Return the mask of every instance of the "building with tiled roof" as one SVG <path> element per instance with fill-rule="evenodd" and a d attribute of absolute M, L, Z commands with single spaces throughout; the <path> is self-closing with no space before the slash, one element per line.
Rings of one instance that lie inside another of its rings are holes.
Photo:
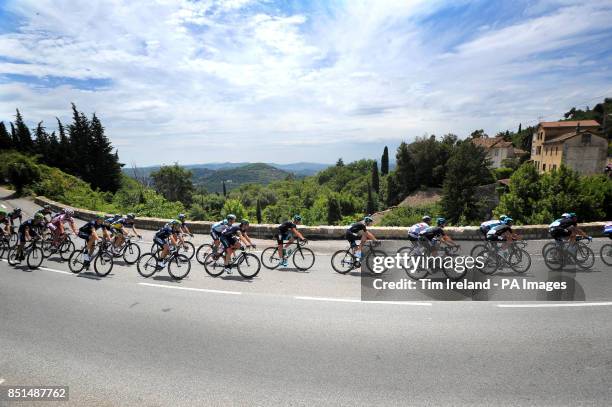
<path fill-rule="evenodd" d="M 485 137 L 475 138 L 471 139 L 472 143 L 485 149 L 488 158 L 490 159 L 492 168 L 498 168 L 503 167 L 502 161 L 509 158 L 516 158 L 526 153 L 522 150 L 514 148 L 510 141 L 505 141 L 502 136 L 497 136 L 493 138 Z"/>

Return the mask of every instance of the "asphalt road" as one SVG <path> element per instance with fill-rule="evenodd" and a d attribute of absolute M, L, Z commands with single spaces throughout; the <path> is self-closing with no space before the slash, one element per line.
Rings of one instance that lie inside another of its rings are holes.
<path fill-rule="evenodd" d="M 592 302 L 436 302 L 426 298 L 416 303 L 360 303 L 359 272 L 343 276 L 331 271 L 328 253 L 345 245 L 341 242 L 313 242 L 318 261 L 310 273 L 264 270 L 251 282 L 236 276 L 210 279 L 199 265 L 181 282 L 173 282 L 162 272 L 147 280 L 138 275 L 135 268 L 117 265 L 109 276 L 100 279 L 92 273 L 70 274 L 65 264 L 49 258 L 38 271 L 11 267 L 0 261 L 0 385 L 70 385 L 70 402 L 50 405 L 166 406 L 191 405 L 545 405 L 555 406 L 610 405 L 612 398 L 612 319 L 612 302 L 604 302 L 610 270 L 599 259 L 593 271 L 579 276 L 589 290 L 600 287 Z M 2 200 L 0 204 L 21 207 L 31 214 L 36 207 L 29 201 Z M 529 242 L 535 259 L 542 242 Z M 0 405 L 28 405 L 0 401 Z"/>

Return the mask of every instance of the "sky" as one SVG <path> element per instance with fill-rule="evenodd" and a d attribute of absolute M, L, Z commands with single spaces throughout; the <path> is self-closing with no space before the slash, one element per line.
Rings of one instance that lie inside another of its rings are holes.
<path fill-rule="evenodd" d="M 370 1 L 178 0 L 83 1 L 79 0 L 0 0 L 0 120 L 13 121 L 17 107 L 32 128 L 42 119 L 50 132 L 56 128 L 55 116 L 69 123 L 72 101 L 82 112 L 98 114 L 123 163 L 141 165 L 179 162 L 184 163 L 262 161 L 284 163 L 303 161 L 331 163 L 342 157 L 346 162 L 361 158 L 378 158 L 387 144 L 392 152 L 402 140 L 409 141 L 426 134 L 465 136 L 480 127 L 490 134 L 546 120 L 558 120 L 570 107 L 592 106 L 612 93 L 612 0 L 531 0 L 485 1 L 441 0 Z"/>

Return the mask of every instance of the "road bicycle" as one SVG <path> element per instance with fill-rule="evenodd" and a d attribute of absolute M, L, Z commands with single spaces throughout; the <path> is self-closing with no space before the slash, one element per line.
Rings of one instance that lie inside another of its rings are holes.
<path fill-rule="evenodd" d="M 373 274 L 382 274 L 388 270 L 383 267 L 383 270 L 379 272 L 374 272 L 374 259 L 378 257 L 385 257 L 387 256 L 385 252 L 374 248 L 380 246 L 381 242 L 379 241 L 367 241 L 363 246 L 361 258 L 354 253 L 355 248 L 350 247 L 347 249 L 336 251 L 331 258 L 331 263 L 333 270 L 340 274 L 346 274 L 352 270 L 360 268 L 362 264 L 362 260 L 365 260 L 365 264 L 368 271 Z"/>
<path fill-rule="evenodd" d="M 288 246 L 283 248 L 284 256 L 281 258 L 278 253 L 278 246 L 272 246 L 264 249 L 261 255 L 261 261 L 264 266 L 269 269 L 275 269 L 279 267 L 283 260 L 287 260 L 291 257 L 292 262 L 297 269 L 301 271 L 307 271 L 315 264 L 315 253 L 310 249 L 305 247 L 308 241 L 304 240 L 295 240 Z"/>
<path fill-rule="evenodd" d="M 30 269 L 35 269 L 41 266 L 45 256 L 41 247 L 40 238 L 34 236 L 30 241 L 25 244 L 22 251 L 21 250 L 21 255 L 26 259 L 26 263 Z M 10 265 L 15 266 L 22 261 L 17 259 L 18 245 L 16 245 L 8 250 L 7 260 Z"/>
<path fill-rule="evenodd" d="M 138 259 L 137 266 L 138 273 L 142 276 L 146 278 L 150 277 L 158 271 L 163 270 L 163 268 L 160 264 L 164 260 L 166 260 L 166 267 L 169 274 L 174 280 L 181 280 L 187 276 L 191 269 L 191 263 L 189 258 L 185 255 L 178 252 L 175 248 L 171 248 L 169 253 L 165 259 L 161 258 L 162 249 L 161 247 L 153 253 L 145 253 Z"/>
<path fill-rule="evenodd" d="M 430 242 L 422 237 L 412 245 L 400 248 L 397 252 L 401 258 L 413 258 L 403 268 L 407 275 L 412 279 L 419 280 L 429 275 L 442 271 L 451 280 L 459 280 L 464 277 L 467 272 L 467 267 L 463 266 L 461 272 L 454 259 L 459 256 L 461 247 L 457 245 L 442 244 L 440 240 L 434 239 Z M 432 254 L 436 248 L 436 256 Z M 450 262 L 446 259 L 451 258 Z"/>
<path fill-rule="evenodd" d="M 94 252 L 90 257 L 89 263 L 85 261 L 85 255 L 89 250 L 86 242 L 81 249 L 73 251 L 69 258 L 68 262 L 69 268 L 71 272 L 77 274 L 84 270 L 88 270 L 93 262 L 95 274 L 103 277 L 108 275 L 112 270 L 114 263 L 114 258 L 110 250 L 111 243 L 108 240 L 104 239 L 95 244 Z"/>
<path fill-rule="evenodd" d="M 10 248 L 14 247 L 17 245 L 18 241 L 18 234 L 16 230 L 18 228 L 15 226 L 11 225 L 9 228 L 9 244 Z"/>
<path fill-rule="evenodd" d="M 526 246 L 526 241 L 514 241 L 509 244 L 505 257 L 500 250 L 500 242 L 487 242 L 485 248 L 476 253 L 473 257 L 482 259 L 483 265 L 477 269 L 484 274 L 490 275 L 507 267 L 517 273 L 522 274 L 529 270 L 532 262 L 530 254 L 524 249 Z"/>
<path fill-rule="evenodd" d="M 7 254 L 10 248 L 11 248 L 9 239 L 10 237 L 6 235 L 4 235 L 0 237 L 0 259 L 4 258 L 5 254 Z"/>
<path fill-rule="evenodd" d="M 217 277 L 223 274 L 225 268 L 236 268 L 241 276 L 247 279 L 252 279 L 258 274 L 261 268 L 261 263 L 259 258 L 254 254 L 247 252 L 247 248 L 242 245 L 239 249 L 235 250 L 231 260 L 227 267 L 224 263 L 225 255 L 225 249 L 220 253 L 209 253 L 204 260 L 204 267 L 206 272 L 213 277 Z"/>
<path fill-rule="evenodd" d="M 545 264 L 552 270 L 561 270 L 565 265 L 574 264 L 581 269 L 587 270 L 593 267 L 595 260 L 595 256 L 593 250 L 588 245 L 591 240 L 578 235 L 574 244 L 569 241 L 556 241 L 553 246 L 549 246 L 544 255 Z"/>
<path fill-rule="evenodd" d="M 42 242 L 42 248 L 46 257 L 49 257 L 55 253 L 59 253 L 61 259 L 65 261 L 69 260 L 70 256 L 76 249 L 75 245 L 72 241 L 70 237 L 70 233 L 64 233 L 56 239 L 53 236 L 53 234 L 48 235 Z"/>
<path fill-rule="evenodd" d="M 140 257 L 141 253 L 140 246 L 131 240 L 133 238 L 130 236 L 126 236 L 122 244 L 119 248 L 115 248 L 113 243 L 111 247 L 111 252 L 115 258 L 122 256 L 125 263 L 131 265 L 136 263 Z"/>
<path fill-rule="evenodd" d="M 608 243 L 602 246 L 600 250 L 600 256 L 605 265 L 612 266 L 612 244 Z"/>
<path fill-rule="evenodd" d="M 177 236 L 177 246 L 179 253 L 186 256 L 190 261 L 194 256 L 196 252 L 195 246 L 189 241 L 185 238 L 189 235 L 181 235 L 182 239 Z M 151 246 L 150 253 L 154 253 L 159 250 L 158 246 L 154 241 Z M 174 247 L 174 245 L 170 244 L 172 250 Z"/>

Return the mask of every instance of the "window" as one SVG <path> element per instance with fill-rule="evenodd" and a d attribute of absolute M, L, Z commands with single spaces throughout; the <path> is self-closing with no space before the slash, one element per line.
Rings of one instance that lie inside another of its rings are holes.
<path fill-rule="evenodd" d="M 589 133 L 585 133 L 583 134 L 582 135 L 582 143 L 586 145 L 591 143 L 591 134 Z"/>
<path fill-rule="evenodd" d="M 542 169 L 545 173 L 546 169 L 546 164 L 544 163 L 542 167 Z"/>
<path fill-rule="evenodd" d="M 555 155 L 558 155 L 558 147 L 559 146 L 555 147 Z M 556 168 L 556 165 L 555 166 Z"/>
<path fill-rule="evenodd" d="M 536 155 L 540 155 L 541 153 L 541 146 L 537 146 L 536 149 Z"/>
<path fill-rule="evenodd" d="M 555 164 L 553 164 L 553 168 L 552 166 L 553 171 L 557 169 L 557 165 Z"/>
<path fill-rule="evenodd" d="M 497 157 L 499 154 L 499 150 L 497 149 L 495 149 L 495 156 Z"/>

